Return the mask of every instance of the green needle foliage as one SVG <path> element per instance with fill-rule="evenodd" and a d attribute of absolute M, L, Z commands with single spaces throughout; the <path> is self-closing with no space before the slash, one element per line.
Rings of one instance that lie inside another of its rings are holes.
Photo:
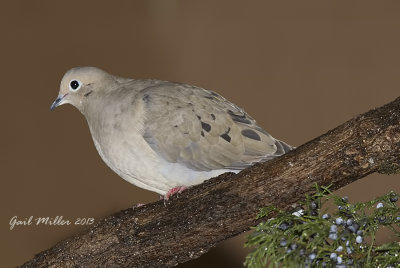
<path fill-rule="evenodd" d="M 254 232 L 248 236 L 245 246 L 255 248 L 246 258 L 244 265 L 250 268 L 273 267 L 400 267 L 400 242 L 393 242 L 381 245 L 375 244 L 375 237 L 378 230 L 383 227 L 390 229 L 395 237 L 400 238 L 400 209 L 396 203 L 400 195 L 393 192 L 364 203 L 353 204 L 349 203 L 347 197 L 333 196 L 328 187 L 316 187 L 316 194 L 306 197 L 302 210 L 291 214 L 273 207 L 269 207 L 261 209 L 258 219 L 272 215 L 276 217 L 263 222 L 253 228 Z M 336 204 L 337 210 L 331 214 L 322 209 L 324 203 L 331 199 Z"/>

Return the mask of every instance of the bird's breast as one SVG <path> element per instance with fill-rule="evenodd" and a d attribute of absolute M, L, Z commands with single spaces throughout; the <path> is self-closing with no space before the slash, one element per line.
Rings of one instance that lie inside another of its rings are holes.
<path fill-rule="evenodd" d="M 155 191 L 155 189 L 160 182 L 158 181 L 163 179 L 154 167 L 158 164 L 159 160 L 157 155 L 150 147 L 143 138 L 143 110 L 140 104 L 135 105 L 126 98 L 115 107 L 102 104 L 102 109 L 96 109 L 97 113 L 86 117 L 95 146 L 99 154 L 105 163 L 115 172 L 124 179 L 140 187 Z"/>

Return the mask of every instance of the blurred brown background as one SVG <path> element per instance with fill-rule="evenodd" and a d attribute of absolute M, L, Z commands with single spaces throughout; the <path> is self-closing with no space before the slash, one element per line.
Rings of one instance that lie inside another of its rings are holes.
<path fill-rule="evenodd" d="M 183 82 L 215 90 L 243 108 L 274 136 L 296 146 L 300 145 L 358 114 L 391 101 L 400 95 L 400 2 L 391 1 L 369 3 L 362 1 L 180 1 L 9 1 L 0 3 L 1 53 L 1 173 L 0 267 L 8 267 L 20 264 L 59 241 L 81 230 L 78 226 L 25 226 L 9 231 L 9 221 L 13 215 L 21 219 L 31 216 L 63 216 L 68 219 L 79 217 L 103 217 L 137 203 L 157 201 L 158 195 L 137 188 L 122 180 L 105 165 L 96 152 L 83 117 L 78 111 L 67 105 L 49 113 L 49 106 L 57 95 L 60 80 L 64 72 L 71 67 L 88 65 L 100 67 L 116 75 L 137 78 L 154 78 Z M 241 267 L 246 253 L 243 249 L 244 235 L 224 242 L 203 257 L 179 267 Z M 342 189 L 339 194 L 349 195 L 351 201 L 363 201 L 392 190 L 400 192 L 400 176 L 373 175 Z M 390 240 L 390 237 L 380 237 L 381 241 Z"/>

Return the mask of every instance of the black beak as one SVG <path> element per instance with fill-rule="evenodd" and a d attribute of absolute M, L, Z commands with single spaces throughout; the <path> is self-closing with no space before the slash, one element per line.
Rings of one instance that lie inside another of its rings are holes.
<path fill-rule="evenodd" d="M 63 95 L 60 94 L 52 104 L 50 108 L 50 111 L 52 111 L 57 107 L 61 104 L 60 103 L 62 100 L 68 93 L 67 93 Z"/>

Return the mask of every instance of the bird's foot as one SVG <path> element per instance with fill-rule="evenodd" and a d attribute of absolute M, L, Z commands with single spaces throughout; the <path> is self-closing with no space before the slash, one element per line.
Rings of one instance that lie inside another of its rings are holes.
<path fill-rule="evenodd" d="M 169 200 L 169 199 L 172 195 L 181 193 L 182 192 L 188 188 L 185 186 L 177 186 L 179 187 L 175 187 L 169 190 L 164 196 L 164 200 Z"/>

